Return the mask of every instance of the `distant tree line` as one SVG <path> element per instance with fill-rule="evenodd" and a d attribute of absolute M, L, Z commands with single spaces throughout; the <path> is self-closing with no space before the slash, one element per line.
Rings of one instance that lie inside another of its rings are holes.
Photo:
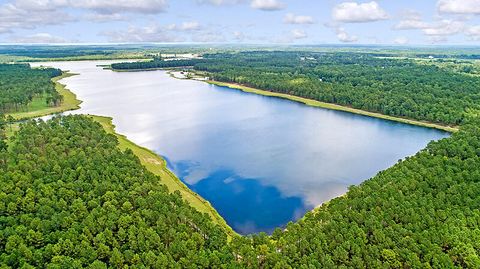
<path fill-rule="evenodd" d="M 422 268 L 480 268 L 480 112 L 470 109 L 468 113 L 462 113 L 460 130 L 450 137 L 430 144 L 423 150 L 357 186 L 351 186 L 345 196 L 336 198 L 308 213 L 300 220 L 278 229 L 270 236 L 264 233 L 248 236 L 235 236 L 230 242 L 222 229 L 213 223 L 208 214 L 198 212 L 184 201 L 178 192 L 170 194 L 161 177 L 150 174 L 130 150 L 121 151 L 115 136 L 107 134 L 99 124 L 85 116 L 62 116 L 49 121 L 28 121 L 21 124 L 19 131 L 5 142 L 6 119 L 0 115 L 0 236 L 0 264 L 6 268 L 128 268 Z M 260 67 L 269 54 L 264 54 L 249 62 L 238 64 L 258 69 L 260 73 L 284 76 L 283 70 L 297 70 L 301 75 L 303 69 L 298 62 L 314 62 L 317 55 L 301 55 L 297 62 L 287 62 L 281 58 L 269 60 L 271 65 Z M 364 63 L 361 59 L 340 58 L 332 60 L 348 66 L 360 61 L 367 76 L 374 76 L 367 62 L 376 61 L 367 55 Z M 432 97 L 445 90 L 437 81 L 416 79 L 410 74 L 410 78 L 431 91 Z M 456 115 L 456 110 L 448 106 L 445 115 Z M 426 74 L 439 71 L 423 65 Z M 339 75 L 324 79 L 344 81 Z M 344 67 L 335 68 L 332 64 L 330 68 L 340 74 Z M 38 76 L 43 82 L 50 81 L 50 76 Z M 405 90 L 412 98 L 416 99 L 415 92 Z M 349 79 L 363 86 L 361 75 L 359 80 Z M 378 70 L 393 68 L 383 64 Z M 393 76 L 379 73 L 379 78 Z M 407 60 L 404 69 L 412 68 Z M 428 105 L 419 101 L 418 107 Z M 420 99 L 424 92 L 417 90 Z"/>
<path fill-rule="evenodd" d="M 56 91 L 54 83 L 51 80 L 51 78 L 61 75 L 61 71 L 59 69 L 47 68 L 32 68 L 27 64 L 0 64 L 0 111 L 5 112 L 11 112 L 25 109 L 34 97 L 45 97 L 45 101 L 47 105 L 54 106 L 58 105 L 64 98 Z"/>
<path fill-rule="evenodd" d="M 389 115 L 452 125 L 457 125 L 463 122 L 467 109 L 480 109 L 480 95 L 479 91 L 480 77 L 471 76 L 432 65 L 425 66 L 408 59 L 396 59 L 380 57 L 374 53 L 327 53 L 284 51 L 271 52 L 259 51 L 257 52 L 223 53 L 204 55 L 204 59 L 175 61 L 156 60 L 147 62 L 112 64 L 113 69 L 145 69 L 152 68 L 194 66 L 195 70 L 208 71 L 211 79 L 226 82 L 232 82 L 267 90 L 348 106 L 355 108 Z"/>
<path fill-rule="evenodd" d="M 145 69 L 165 68 L 178 67 L 192 67 L 197 64 L 205 60 L 200 59 L 178 60 L 164 60 L 160 57 L 156 57 L 154 60 L 150 61 L 127 62 L 121 63 L 117 63 L 111 64 L 111 68 L 118 70 L 124 70 Z"/>

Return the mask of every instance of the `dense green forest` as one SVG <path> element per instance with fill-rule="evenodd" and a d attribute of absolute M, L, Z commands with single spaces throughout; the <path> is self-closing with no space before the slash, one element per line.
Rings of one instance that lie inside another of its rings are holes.
<path fill-rule="evenodd" d="M 0 163 L 0 264 L 16 268 L 28 265 L 39 267 L 58 268 L 77 268 L 82 267 L 103 268 L 107 265 L 118 268 L 128 265 L 146 266 L 157 268 L 201 268 L 217 267 L 232 260 L 232 254 L 227 251 L 227 237 L 220 228 L 212 223 L 208 216 L 200 213 L 184 202 L 178 193 L 170 194 L 159 178 L 146 170 L 132 151 L 120 152 L 115 136 L 106 134 L 98 123 L 83 116 L 57 117 L 47 122 L 30 121 L 22 125 L 19 131 L 14 137 L 7 156 Z"/>
<path fill-rule="evenodd" d="M 51 78 L 61 75 L 61 70 L 50 68 L 32 68 L 27 64 L 0 64 L 0 111 L 7 112 L 17 111 L 26 109 L 27 105 L 31 102 L 34 97 L 45 97 L 45 101 L 47 105 L 56 106 L 64 99 L 56 90 L 54 84 L 51 80 Z"/>
<path fill-rule="evenodd" d="M 277 229 L 271 237 L 264 234 L 235 238 L 229 243 L 221 228 L 213 224 L 207 215 L 199 213 L 183 201 L 179 194 L 169 194 L 161 179 L 148 172 L 130 151 L 122 152 L 117 148 L 116 138 L 105 133 L 98 124 L 83 116 L 59 117 L 47 122 L 30 121 L 23 124 L 15 136 L 7 154 L 2 155 L 0 181 L 0 263 L 14 268 L 27 265 L 56 268 L 70 268 L 86 266 L 119 268 L 128 265 L 143 265 L 158 268 L 202 268 L 231 267 L 266 268 L 406 268 L 478 268 L 480 264 L 480 139 L 480 120 L 472 120 L 449 138 L 430 143 L 427 148 L 358 186 L 352 186 L 346 196 L 337 198 L 308 214 L 300 222 L 288 224 L 284 231 Z"/>
<path fill-rule="evenodd" d="M 154 59 L 156 60 L 148 61 L 131 62 L 117 63 L 111 64 L 111 68 L 118 70 L 124 70 L 145 69 L 165 68 L 176 67 L 191 67 L 199 63 L 203 62 L 205 61 L 200 59 L 182 60 L 170 60 Z"/>
<path fill-rule="evenodd" d="M 226 82 L 231 82 L 262 89 L 348 106 L 355 108 L 389 115 L 452 125 L 461 124 L 468 109 L 480 109 L 480 93 L 478 89 L 480 78 L 442 68 L 435 65 L 425 65 L 409 59 L 385 58 L 373 53 L 327 53 L 283 51 L 268 52 L 260 51 L 258 52 L 222 53 L 205 55 L 203 60 L 193 60 L 187 65 L 194 65 L 194 70 L 207 71 L 211 79 Z M 150 62 L 119 64 L 111 65 L 115 69 L 157 68 L 167 64 L 167 62 L 155 60 Z M 186 66 L 185 61 L 176 61 L 177 66 Z M 168 68 L 174 65 L 174 61 L 168 61 Z"/>
<path fill-rule="evenodd" d="M 244 238 L 235 244 L 237 256 L 250 257 L 239 262 L 254 267 L 283 268 L 349 268 L 480 268 L 480 120 L 476 118 L 462 126 L 461 131 L 446 139 L 430 143 L 426 149 L 386 170 L 358 186 L 352 186 L 345 197 L 336 198 L 320 208 L 308 213 L 300 222 L 288 224 L 285 231 L 276 230 L 270 238 L 259 236 L 252 239 Z M 240 246 L 253 243 L 253 249 Z"/>
<path fill-rule="evenodd" d="M 7 268 L 80 268 L 84 267 L 97 268 L 228 268 L 480 268 L 480 114 L 475 112 L 479 104 L 477 78 L 432 65 L 419 65 L 412 61 L 377 58 L 363 54 L 269 53 L 228 54 L 230 58 L 218 61 L 218 71 L 211 62 L 220 56 L 210 55 L 194 64 L 196 69 L 205 70 L 217 77 L 233 75 L 235 60 L 238 71 L 234 81 L 244 83 L 262 83 L 261 78 L 268 78 L 274 86 L 277 79 L 286 83 L 305 85 L 303 81 L 311 81 L 312 89 L 320 89 L 312 81 L 331 84 L 332 95 L 365 106 L 369 90 L 391 102 L 390 107 L 398 107 L 402 102 L 389 99 L 394 98 L 417 104 L 409 108 L 414 118 L 431 108 L 440 123 L 460 123 L 460 130 L 448 138 L 430 144 L 423 150 L 357 186 L 351 186 L 347 194 L 335 199 L 308 213 L 300 220 L 274 232 L 270 237 L 264 234 L 233 238 L 230 243 L 222 229 L 214 224 L 208 215 L 200 213 L 186 203 L 178 193 L 170 194 L 160 178 L 147 171 L 132 152 L 119 150 L 116 137 L 106 133 L 99 124 L 85 116 L 63 116 L 47 121 L 27 121 L 21 124 L 18 132 L 5 141 L 6 119 L 0 114 L 0 264 Z M 34 70 L 25 65 L 11 65 L 22 72 L 40 72 L 30 77 L 20 72 L 22 79 L 9 78 L 18 74 L 4 75 L 11 81 L 17 81 L 19 96 L 27 96 L 31 89 L 28 85 L 48 85 L 58 70 Z M 237 74 L 251 75 L 255 80 L 248 82 Z M 393 90 L 386 92 L 386 81 L 390 81 Z M 345 91 L 335 84 L 352 86 Z M 322 82 L 315 77 L 321 74 Z M 299 86 L 295 91 L 306 89 Z"/>

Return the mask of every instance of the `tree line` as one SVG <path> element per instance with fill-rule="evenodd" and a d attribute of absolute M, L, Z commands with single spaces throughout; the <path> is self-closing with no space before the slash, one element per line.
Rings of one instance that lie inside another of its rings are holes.
<path fill-rule="evenodd" d="M 28 105 L 33 99 L 35 97 L 45 97 L 46 105 L 55 106 L 59 104 L 64 98 L 56 91 L 54 83 L 51 80 L 51 78 L 61 75 L 61 71 L 59 69 L 47 68 L 32 68 L 27 64 L 0 64 L 0 112 L 12 112 L 26 109 Z"/>
<path fill-rule="evenodd" d="M 237 83 L 266 90 L 294 95 L 321 101 L 389 115 L 452 125 L 461 124 L 468 109 L 480 109 L 479 77 L 471 76 L 436 66 L 419 64 L 412 60 L 380 57 L 373 53 L 333 53 L 282 51 L 256 51 L 250 52 L 206 54 L 203 59 L 175 61 L 154 60 L 149 62 L 125 63 L 111 65 L 116 69 L 143 69 L 192 65 L 195 70 L 207 71 L 212 80 Z"/>
<path fill-rule="evenodd" d="M 184 201 L 178 192 L 171 194 L 160 178 L 144 168 L 137 157 L 129 150 L 123 152 L 119 150 L 116 137 L 105 132 L 99 124 L 84 116 L 68 116 L 55 118 L 46 122 L 40 120 L 23 123 L 19 131 L 12 139 L 6 159 L 0 167 L 0 264 L 13 268 L 45 267 L 52 268 L 80 268 L 89 266 L 93 268 L 123 268 L 127 266 L 162 268 L 214 268 L 233 260 L 232 254 L 227 249 L 227 235 L 204 214 L 198 212 Z"/>
<path fill-rule="evenodd" d="M 262 233 L 250 236 L 236 237 L 230 242 L 221 228 L 214 224 L 208 215 L 200 213 L 186 203 L 178 193 L 169 194 L 160 177 L 150 174 L 131 151 L 120 151 L 115 136 L 107 134 L 100 125 L 87 116 L 61 116 L 48 121 L 30 121 L 23 123 L 0 161 L 0 263 L 12 268 L 33 266 L 55 268 L 123 268 L 127 266 L 161 268 L 447 268 L 478 268 L 480 264 L 480 183 L 480 121 L 477 117 L 462 125 L 461 130 L 450 137 L 430 144 L 414 156 L 409 157 L 358 186 L 351 186 L 345 196 L 337 198 L 308 213 L 299 221 L 275 230 L 271 236 Z"/>
<path fill-rule="evenodd" d="M 124 268 L 128 267 L 175 268 L 480 268 L 480 113 L 471 111 L 462 114 L 460 130 L 450 137 L 430 144 L 423 150 L 357 186 L 351 186 L 346 195 L 332 200 L 307 214 L 298 221 L 276 230 L 269 236 L 264 233 L 248 236 L 236 236 L 230 242 L 221 228 L 214 224 L 208 215 L 199 212 L 186 203 L 178 193 L 169 193 L 161 178 L 150 173 L 130 150 L 121 151 L 115 136 L 107 134 L 98 123 L 85 116 L 61 116 L 45 122 L 32 120 L 22 123 L 18 132 L 8 139 L 8 148 L 4 140 L 6 120 L 0 116 L 0 140 L 4 141 L 0 149 L 0 264 L 6 268 L 33 267 L 64 268 Z M 279 58 L 271 60 L 264 70 L 289 69 L 298 64 Z M 351 66 L 362 59 L 341 57 L 333 60 Z M 249 64 L 254 68 L 259 68 L 265 60 L 256 57 Z M 317 58 L 303 55 L 298 61 L 309 62 Z M 446 115 L 456 115 L 453 108 L 445 111 Z M 50 81 L 50 76 L 43 76 L 43 81 Z M 367 54 L 365 64 L 370 61 Z"/>

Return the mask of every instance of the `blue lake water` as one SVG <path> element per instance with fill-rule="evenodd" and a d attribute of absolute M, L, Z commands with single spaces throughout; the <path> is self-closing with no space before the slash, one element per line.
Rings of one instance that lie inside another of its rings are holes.
<path fill-rule="evenodd" d="M 113 117 L 118 132 L 123 134 L 136 143 L 153 150 L 167 160 L 170 168 L 193 190 L 211 202 L 232 228 L 243 235 L 263 231 L 269 232 L 303 216 L 306 212 L 326 201 L 345 193 L 349 185 L 358 184 L 394 164 L 400 159 L 413 154 L 426 146 L 429 141 L 449 136 L 445 132 L 342 112 L 309 107 L 302 104 L 282 99 L 262 96 L 211 85 L 203 82 L 171 78 L 165 71 L 133 72 L 113 72 L 96 66 L 109 62 L 84 61 L 80 62 L 53 62 L 48 65 L 81 74 L 61 80 L 83 101 L 82 108 L 74 113 L 88 113 Z"/>

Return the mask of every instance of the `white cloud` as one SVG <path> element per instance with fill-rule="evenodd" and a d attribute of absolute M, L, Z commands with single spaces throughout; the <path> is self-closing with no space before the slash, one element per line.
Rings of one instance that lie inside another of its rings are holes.
<path fill-rule="evenodd" d="M 247 0 L 196 0 L 197 3 L 202 4 L 208 4 L 218 6 L 226 5 L 230 5 L 242 3 L 246 1 Z"/>
<path fill-rule="evenodd" d="M 32 11 L 58 10 L 60 8 L 75 8 L 91 10 L 100 13 L 110 14 L 115 13 L 136 13 L 153 14 L 163 12 L 168 5 L 167 0 L 137 0 L 133 1 L 129 0 L 55 0 L 16 0 L 12 4 L 21 9 Z"/>
<path fill-rule="evenodd" d="M 184 22 L 180 25 L 175 28 L 177 30 L 186 31 L 190 31 L 199 30 L 201 27 L 199 23 L 200 22 L 194 21 L 190 21 L 188 22 Z"/>
<path fill-rule="evenodd" d="M 173 35 L 169 33 L 167 28 L 156 25 L 152 25 L 143 27 L 138 27 L 130 26 L 127 30 L 105 31 L 99 34 L 107 37 L 110 42 L 180 42 L 184 40 L 177 35 Z"/>
<path fill-rule="evenodd" d="M 440 13 L 444 13 L 465 14 L 480 14 L 480 0 L 439 0 L 437 3 L 437 8 Z"/>
<path fill-rule="evenodd" d="M 98 22 L 125 19 L 121 14 L 130 13 L 155 14 L 164 11 L 167 6 L 167 0 L 138 0 L 134 1 L 126 0 L 117 0 L 113 1 L 99 0 L 14 0 L 16 1 L 6 2 L 0 5 L 0 33 L 10 32 L 18 28 L 25 29 L 33 29 L 40 26 L 49 25 L 56 25 L 77 20 L 78 19 L 66 12 L 68 10 L 73 8 L 87 10 L 93 12 L 79 17 L 81 17 Z"/>
<path fill-rule="evenodd" d="M 277 0 L 252 0 L 250 6 L 255 9 L 258 9 L 266 11 L 271 11 L 280 10 L 284 8 L 286 6 L 281 2 L 280 2 Z"/>
<path fill-rule="evenodd" d="M 89 13 L 84 16 L 85 19 L 89 21 L 100 22 L 119 21 L 127 20 L 129 18 L 128 17 L 121 14 L 116 13 L 112 14 L 92 13 Z"/>
<path fill-rule="evenodd" d="M 377 2 L 373 1 L 368 3 L 346 2 L 342 3 L 334 7 L 332 12 L 332 16 L 335 21 L 351 23 L 366 22 L 370 22 L 375 21 L 384 20 L 389 18 L 388 14 L 379 6 Z"/>
<path fill-rule="evenodd" d="M 15 36 L 10 38 L 10 41 L 16 43 L 63 43 L 67 42 L 66 39 L 62 38 L 63 37 L 52 36 L 51 34 L 47 33 L 39 33 L 31 35 L 22 37 Z"/>
<path fill-rule="evenodd" d="M 167 4 L 167 0 L 137 0 L 133 1 L 129 0 L 117 0 L 113 1 L 103 0 L 70 0 L 70 6 L 78 8 L 86 9 L 95 11 L 99 13 L 104 13 L 108 14 L 117 13 L 133 13 L 154 14 L 159 13 L 165 11 Z M 62 0 L 55 0 L 60 1 Z"/>
<path fill-rule="evenodd" d="M 196 42 L 209 43 L 220 42 L 224 42 L 225 40 L 225 38 L 223 34 L 219 32 L 207 31 L 205 32 L 199 32 L 196 34 L 192 36 L 192 41 Z"/>
<path fill-rule="evenodd" d="M 401 36 L 400 37 L 396 37 L 394 40 L 394 43 L 399 45 L 403 45 L 408 44 L 409 40 L 408 38 Z"/>
<path fill-rule="evenodd" d="M 403 20 L 394 26 L 394 29 L 399 30 L 421 29 L 429 28 L 430 25 L 429 24 L 418 19 L 406 19 L 408 20 Z"/>
<path fill-rule="evenodd" d="M 477 26 L 471 26 L 466 29 L 465 33 L 469 38 L 471 40 L 475 41 L 479 41 L 480 39 L 480 25 L 475 25 Z"/>
<path fill-rule="evenodd" d="M 304 30 L 298 29 L 293 29 L 291 32 L 293 40 L 294 39 L 303 39 L 308 37 L 308 36 Z"/>
<path fill-rule="evenodd" d="M 314 19 L 310 16 L 302 15 L 296 15 L 291 13 L 287 13 L 284 19 L 284 21 L 285 23 L 290 24 L 311 24 L 315 23 Z"/>
<path fill-rule="evenodd" d="M 46 25 L 56 25 L 75 20 L 70 15 L 64 12 L 51 9 L 38 5 L 30 10 L 24 9 L 10 3 L 7 3 L 0 6 L 0 33 L 6 33 L 19 28 L 26 29 L 33 29 L 39 26 Z M 25 6 L 27 3 L 23 3 Z"/>
<path fill-rule="evenodd" d="M 422 30 L 425 35 L 432 36 L 445 36 L 457 34 L 463 31 L 465 27 L 464 23 L 462 22 L 455 21 L 451 20 L 443 20 Z"/>
<path fill-rule="evenodd" d="M 234 39 L 239 41 L 243 41 L 246 37 L 244 33 L 239 31 L 234 31 L 233 33 Z"/>
<path fill-rule="evenodd" d="M 430 36 L 428 39 L 429 42 L 433 44 L 442 43 L 449 41 L 447 40 L 449 39 L 445 36 Z"/>
<path fill-rule="evenodd" d="M 342 42 L 349 43 L 358 41 L 358 37 L 357 36 L 348 34 L 344 28 L 340 27 L 336 29 L 336 33 L 338 40 Z"/>

